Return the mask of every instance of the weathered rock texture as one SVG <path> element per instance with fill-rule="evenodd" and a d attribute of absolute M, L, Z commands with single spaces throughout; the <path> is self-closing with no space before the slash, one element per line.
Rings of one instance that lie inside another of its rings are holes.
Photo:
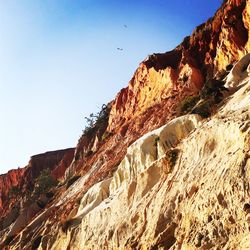
<path fill-rule="evenodd" d="M 169 98 L 175 99 L 173 103 L 180 101 L 176 96 L 191 94 L 200 89 L 203 84 L 204 78 L 209 77 L 213 74 L 225 70 L 228 65 L 240 59 L 246 52 L 249 48 L 249 19 L 250 3 L 245 1 L 228 1 L 217 12 L 214 17 L 210 19 L 205 23 L 196 28 L 191 36 L 184 39 L 180 46 L 170 52 L 163 54 L 154 54 L 144 61 L 137 70 L 128 87 L 120 91 L 116 98 L 111 110 L 109 122 L 109 129 L 113 130 L 116 126 L 120 127 L 130 120 L 165 100 Z M 167 107 L 171 110 L 171 106 Z"/>
<path fill-rule="evenodd" d="M 64 175 L 66 169 L 72 161 L 74 154 L 74 148 L 69 148 L 69 149 L 53 151 L 42 154 L 36 155 L 31 157 L 29 164 L 24 168 L 20 168 L 16 170 L 12 170 L 5 174 L 0 176 L 0 218 L 4 217 L 10 210 L 13 205 L 9 196 L 10 189 L 13 187 L 17 187 L 21 190 L 19 191 L 24 193 L 33 188 L 35 179 L 39 176 L 40 172 L 45 169 L 50 169 L 52 172 L 52 176 L 56 179 L 61 179 Z"/>
<path fill-rule="evenodd" d="M 20 201 L 15 200 L 15 207 L 11 202 L 6 204 L 7 208 L 1 221 L 0 234 L 0 249 L 7 249 L 82 249 L 250 249 L 250 192 L 249 182 L 250 176 L 250 150 L 249 146 L 250 124 L 250 77 L 249 54 L 237 63 L 250 50 L 249 31 L 250 1 L 229 0 L 224 2 L 213 18 L 201 25 L 174 50 L 163 54 L 153 54 L 140 64 L 127 88 L 120 91 L 114 101 L 108 104 L 103 121 L 81 137 L 75 149 L 34 157 L 18 182 L 23 191 L 31 189 L 34 184 L 31 180 L 37 177 L 42 169 L 49 168 L 54 178 L 61 179 L 65 172 L 65 181 L 52 190 L 53 197 L 39 197 L 39 202 L 34 202 L 32 194 L 19 195 Z M 225 100 L 213 108 L 213 114 L 209 119 L 203 119 L 198 115 L 178 116 L 178 108 L 182 100 L 187 96 L 197 94 L 206 80 L 214 77 L 225 80 L 230 92 Z M 225 70 L 235 64 L 229 75 Z"/>
<path fill-rule="evenodd" d="M 11 187 L 16 186 L 19 184 L 25 170 L 26 169 L 18 169 L 16 170 L 11 170 L 6 174 L 0 175 L 0 210 L 2 209 L 3 205 L 7 201 L 8 197 L 8 194 Z"/>
<path fill-rule="evenodd" d="M 13 240 L 12 249 L 24 248 L 29 249 L 37 238 L 41 237 L 40 249 L 157 249 L 161 247 L 165 249 L 248 249 L 250 242 L 249 234 L 250 192 L 249 182 L 250 174 L 250 165 L 249 161 L 250 149 L 249 143 L 250 133 L 250 77 L 241 80 L 242 87 L 226 99 L 220 108 L 219 112 L 209 119 L 202 119 L 197 115 L 188 115 L 177 118 L 160 128 L 145 135 L 130 146 L 125 157 L 119 165 L 112 177 L 95 184 L 85 193 L 81 193 L 86 176 L 81 177 L 70 188 L 54 201 L 53 205 L 33 220 L 25 230 Z M 174 165 L 166 152 L 177 148 L 178 156 Z M 62 207 L 68 210 L 65 220 L 60 217 L 62 213 Z M 26 241 L 31 238 L 30 242 Z"/>
<path fill-rule="evenodd" d="M 109 117 L 106 131 L 109 136 L 103 141 L 101 135 L 92 137 L 92 140 L 83 136 L 79 142 L 76 149 L 80 157 L 75 160 L 71 167 L 71 171 L 81 172 L 84 176 L 98 160 L 98 166 L 90 177 L 87 184 L 87 188 L 98 180 L 107 178 L 125 155 L 127 147 L 144 134 L 165 124 L 178 115 L 177 111 L 180 103 L 186 96 L 197 94 L 206 80 L 212 77 L 223 78 L 227 67 L 239 60 L 243 55 L 249 52 L 249 13 L 250 5 L 249 1 L 245 1 L 227 0 L 216 13 L 214 17 L 210 19 L 205 23 L 196 28 L 190 37 L 186 37 L 180 45 L 172 51 L 161 54 L 154 54 L 150 56 L 142 62 L 129 83 L 128 87 L 121 90 L 116 97 L 114 101 L 110 103 Z M 88 154 L 93 151 L 95 154 Z"/>

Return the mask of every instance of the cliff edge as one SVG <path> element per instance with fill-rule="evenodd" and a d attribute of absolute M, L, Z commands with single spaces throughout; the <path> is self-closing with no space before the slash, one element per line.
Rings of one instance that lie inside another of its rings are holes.
<path fill-rule="evenodd" d="M 250 249 L 249 229 L 250 225 L 250 191 L 249 182 L 250 166 L 249 162 L 250 154 L 249 142 L 250 128 L 250 41 L 249 37 L 250 7 L 250 0 L 225 0 L 220 9 L 205 23 L 197 27 L 192 34 L 173 50 L 162 54 L 152 54 L 139 65 L 127 87 L 121 90 L 113 101 L 103 107 L 92 124 L 86 128 L 75 148 L 50 152 L 32 157 L 30 163 L 25 168 L 11 171 L 5 175 L 0 176 L 0 249 L 9 249 L 173 249 Z"/>

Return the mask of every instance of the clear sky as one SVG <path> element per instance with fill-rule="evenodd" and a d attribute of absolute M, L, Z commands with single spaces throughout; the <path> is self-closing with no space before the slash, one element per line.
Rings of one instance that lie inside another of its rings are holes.
<path fill-rule="evenodd" d="M 26 166 L 31 155 L 53 150 L 75 146 L 85 126 L 84 117 L 93 112 L 97 112 L 102 104 L 112 100 L 120 89 L 127 85 L 138 65 L 149 54 L 171 50 L 198 25 L 214 14 L 221 2 L 220 0 L 205 1 L 200 0 L 46 0 L 0 0 L 0 150 L 0 173 L 6 173 L 9 169 Z M 122 52 L 116 48 L 123 48 Z"/>

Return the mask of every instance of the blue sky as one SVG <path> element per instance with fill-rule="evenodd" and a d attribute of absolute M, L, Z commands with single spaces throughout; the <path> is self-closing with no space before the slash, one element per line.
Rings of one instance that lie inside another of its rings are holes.
<path fill-rule="evenodd" d="M 26 166 L 31 155 L 48 151 L 75 146 L 85 126 L 84 117 L 93 112 L 97 112 L 102 104 L 112 100 L 120 89 L 127 85 L 138 65 L 149 54 L 168 51 L 180 43 L 185 36 L 190 34 L 195 27 L 214 14 L 221 1 L 181 0 L 170 1 L 166 0 L 31 0 L 0 0 L 0 114 L 1 118 L 0 127 L 0 173 L 4 173 L 9 169 Z M 123 51 L 116 50 L 119 46 Z"/>

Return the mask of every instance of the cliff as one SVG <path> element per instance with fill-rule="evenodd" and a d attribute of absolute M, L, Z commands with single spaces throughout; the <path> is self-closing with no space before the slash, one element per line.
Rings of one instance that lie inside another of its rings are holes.
<path fill-rule="evenodd" d="M 11 170 L 6 174 L 0 176 L 0 218 L 2 218 L 9 212 L 12 207 L 15 200 L 12 201 L 12 197 L 9 196 L 13 188 L 16 188 L 16 191 L 23 192 L 27 192 L 33 189 L 34 187 L 35 180 L 44 169 L 50 169 L 54 178 L 54 179 L 58 179 L 63 178 L 66 169 L 72 161 L 74 153 L 74 148 L 69 148 L 69 149 L 53 151 L 33 156 L 31 158 L 28 165 L 26 167 L 15 170 Z"/>
<path fill-rule="evenodd" d="M 178 108 L 181 102 L 186 96 L 195 95 L 199 92 L 205 81 L 214 77 L 221 79 L 225 76 L 227 68 L 229 68 L 238 60 L 249 51 L 249 18 L 250 5 L 249 1 L 225 1 L 221 8 L 216 12 L 215 16 L 195 29 L 191 36 L 184 38 L 183 42 L 172 51 L 161 54 L 153 54 L 143 61 L 139 66 L 131 80 L 127 88 L 121 90 L 117 95 L 114 101 L 109 104 L 108 117 L 107 123 L 99 134 L 93 135 L 90 140 L 86 135 L 82 137 L 76 148 L 78 157 L 72 165 L 72 171 L 81 172 L 81 174 L 86 174 L 92 166 L 97 164 L 99 166 L 94 170 L 95 174 L 90 176 L 88 183 L 89 187 L 98 180 L 105 178 L 110 175 L 125 155 L 127 147 L 144 134 L 165 124 L 165 123 L 178 116 Z M 102 137 L 104 129 L 108 135 L 103 142 Z M 89 152 L 96 153 L 90 155 Z"/>
<path fill-rule="evenodd" d="M 250 0 L 229 0 L 224 2 L 213 18 L 196 28 L 190 37 L 186 37 L 180 45 L 170 52 L 151 55 L 141 63 L 126 88 L 121 90 L 113 101 L 103 108 L 93 126 L 88 128 L 79 140 L 75 149 L 51 152 L 33 157 L 28 166 L 5 175 L 2 182 L 0 176 L 0 191 L 17 185 L 22 191 L 9 199 L 4 199 L 4 208 L 1 213 L 0 242 L 0 249 L 249 249 L 250 202 L 249 197 L 249 163 L 250 71 L 250 49 L 249 32 Z M 184 116 L 182 110 L 189 95 L 199 99 Z M 46 182 L 49 188 L 43 186 L 39 180 Z M 49 168 L 50 176 L 42 171 Z M 52 184 L 52 179 L 60 182 Z M 5 190 L 5 197 L 10 192 Z M 225 84 L 226 88 L 219 84 Z"/>
<path fill-rule="evenodd" d="M 15 170 L 11 170 L 6 174 L 0 175 L 0 211 L 2 208 L 4 203 L 7 201 L 9 192 L 11 187 L 16 186 L 19 184 L 25 170 L 26 169 L 19 169 Z"/>
<path fill-rule="evenodd" d="M 109 130 L 112 130 L 130 121 L 146 112 L 149 108 L 153 108 L 158 104 L 167 99 L 172 99 L 172 104 L 178 103 L 182 96 L 194 93 L 202 87 L 204 79 L 212 77 L 216 74 L 223 73 L 227 66 L 238 60 L 248 51 L 250 42 L 249 39 L 249 10 L 250 12 L 249 2 L 243 1 L 226 1 L 222 8 L 218 10 L 214 17 L 210 19 L 205 23 L 196 28 L 190 37 L 186 37 L 180 45 L 172 51 L 162 54 L 154 54 L 141 63 L 134 76 L 130 82 L 128 87 L 120 91 L 115 100 L 111 110 L 111 115 L 109 121 Z M 171 111 L 171 104 L 167 106 Z"/>

